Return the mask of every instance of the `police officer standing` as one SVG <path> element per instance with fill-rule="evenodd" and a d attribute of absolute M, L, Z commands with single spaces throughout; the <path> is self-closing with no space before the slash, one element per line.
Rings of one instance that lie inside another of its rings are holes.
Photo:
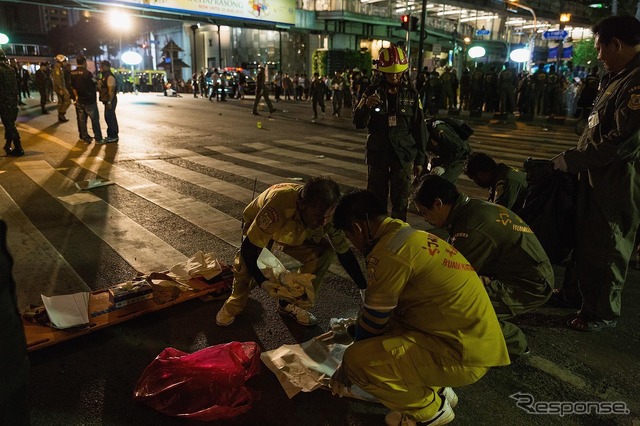
<path fill-rule="evenodd" d="M 590 73 L 581 83 L 580 91 L 577 96 L 577 108 L 575 114 L 576 118 L 586 118 L 590 115 L 593 104 L 597 95 L 600 81 L 597 75 L 598 71 L 598 67 L 596 66 L 591 68 Z"/>
<path fill-rule="evenodd" d="M 560 97 L 558 96 L 561 89 L 561 83 L 560 78 L 556 72 L 555 65 L 550 65 L 549 71 L 547 75 L 547 79 L 545 91 L 545 112 L 552 116 L 556 115 L 559 110 Z"/>
<path fill-rule="evenodd" d="M 547 77 L 547 74 L 544 70 L 544 64 L 540 63 L 537 70 L 533 75 L 534 104 L 534 115 L 541 115 L 545 113 L 545 101 Z"/>
<path fill-rule="evenodd" d="M 40 99 L 41 113 L 44 114 L 50 114 L 46 109 L 47 98 L 48 96 L 47 91 L 48 81 L 50 78 L 48 74 L 49 66 L 49 62 L 42 62 L 39 68 L 35 74 L 35 83 L 40 95 Z"/>
<path fill-rule="evenodd" d="M 408 58 L 402 49 L 392 44 L 390 47 L 381 49 L 377 63 L 377 71 L 382 74 L 374 79 L 353 112 L 353 123 L 356 129 L 368 128 L 365 157 L 368 168 L 367 179 L 367 189 L 375 193 L 382 204 L 386 206 L 389 195 L 391 200 L 391 217 L 406 220 L 410 188 L 412 178 L 419 175 L 425 160 L 426 130 L 423 121 L 422 106 L 417 92 L 408 82 L 404 75 L 408 67 Z"/>
<path fill-rule="evenodd" d="M 8 156 L 20 156 L 24 155 L 19 134 L 16 127 L 16 122 L 18 111 L 18 88 L 16 74 L 13 68 L 10 67 L 6 56 L 4 50 L 0 49 L 0 118 L 5 129 L 5 141 L 4 150 Z"/>
<path fill-rule="evenodd" d="M 92 139 L 87 130 L 87 118 L 91 120 L 94 137 L 97 143 L 102 142 L 102 134 L 100 126 L 99 114 L 96 97 L 96 91 L 97 83 L 92 73 L 86 69 L 86 65 L 87 59 L 83 56 L 77 56 L 77 68 L 71 72 L 70 81 L 74 95 L 79 135 L 80 139 L 87 143 L 91 143 Z"/>
<path fill-rule="evenodd" d="M 71 104 L 71 98 L 65 81 L 64 70 L 64 63 L 67 62 L 67 57 L 59 53 L 55 58 L 55 63 L 53 73 L 53 88 L 58 97 L 58 122 L 65 122 L 69 121 L 65 115 Z"/>
<path fill-rule="evenodd" d="M 577 282 L 582 298 L 582 306 L 579 313 L 567 323 L 570 328 L 581 331 L 598 331 L 616 326 L 621 313 L 621 293 L 627 276 L 629 261 L 634 249 L 634 241 L 640 222 L 638 207 L 640 203 L 640 98 L 640 20 L 627 16 L 613 16 L 605 19 L 594 27 L 595 47 L 607 73 L 602 79 L 601 86 L 586 128 L 580 137 L 577 147 L 564 152 L 553 160 L 555 168 L 578 175 L 574 258 Z"/>
<path fill-rule="evenodd" d="M 498 88 L 500 100 L 500 112 L 503 113 L 513 114 L 515 107 L 515 92 L 517 85 L 517 76 L 513 69 L 510 67 L 508 62 L 505 62 L 503 70 L 499 73 L 498 80 Z"/>
<path fill-rule="evenodd" d="M 100 63 L 100 68 L 102 75 L 98 83 L 98 88 L 100 96 L 100 100 L 104 105 L 104 117 L 107 124 L 107 137 L 98 143 L 117 143 L 119 140 L 119 128 L 116 115 L 117 97 L 117 93 L 118 89 L 115 77 L 111 71 L 111 63 L 105 60 Z"/>
<path fill-rule="evenodd" d="M 470 73 L 469 68 L 465 67 L 462 71 L 462 75 L 461 75 L 459 84 L 460 90 L 460 109 L 466 110 L 470 109 L 470 103 L 471 83 L 471 77 Z"/>
<path fill-rule="evenodd" d="M 470 111 L 482 111 L 482 108 L 484 100 L 484 72 L 482 68 L 482 63 L 478 63 L 470 78 L 470 85 L 471 90 L 470 97 L 471 104 Z"/>
<path fill-rule="evenodd" d="M 492 112 L 496 112 L 498 109 L 499 96 L 498 95 L 498 74 L 495 67 L 491 66 L 489 70 L 485 75 L 484 84 L 485 107 L 485 111 Z"/>

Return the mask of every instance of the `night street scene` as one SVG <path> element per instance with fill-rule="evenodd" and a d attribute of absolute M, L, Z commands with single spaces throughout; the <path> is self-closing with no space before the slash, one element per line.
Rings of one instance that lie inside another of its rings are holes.
<path fill-rule="evenodd" d="M 125 425 L 350 426 L 393 425 L 640 425 L 640 275 L 640 3 L 636 0 L 504 0 L 435 2 L 424 0 L 153 0 L 0 0 L 0 115 L 4 141 L 0 165 L 0 425 Z"/>

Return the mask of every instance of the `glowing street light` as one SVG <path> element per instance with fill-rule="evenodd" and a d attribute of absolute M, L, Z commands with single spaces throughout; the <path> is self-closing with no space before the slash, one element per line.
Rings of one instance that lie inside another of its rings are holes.
<path fill-rule="evenodd" d="M 473 46 L 475 47 L 471 47 L 468 51 L 468 55 L 472 58 L 475 59 L 480 58 L 485 56 L 486 52 L 485 48 L 481 46 Z"/>
<path fill-rule="evenodd" d="M 2 33 L 0 33 L 0 46 L 6 44 L 8 44 L 9 40 L 8 36 Z"/>
<path fill-rule="evenodd" d="M 126 31 L 131 28 L 131 19 L 130 15 L 122 11 L 118 10 L 112 10 L 109 15 L 110 15 L 110 21 L 109 19 L 110 24 L 113 28 Z"/>
<path fill-rule="evenodd" d="M 121 55 L 122 49 L 122 31 L 126 32 L 131 28 L 132 24 L 130 15 L 120 10 L 112 10 L 109 14 L 110 18 L 109 20 L 111 27 L 118 31 L 119 41 L 119 49 L 118 54 Z M 122 58 L 120 58 L 120 62 L 122 62 Z M 121 67 L 122 63 L 119 64 Z"/>

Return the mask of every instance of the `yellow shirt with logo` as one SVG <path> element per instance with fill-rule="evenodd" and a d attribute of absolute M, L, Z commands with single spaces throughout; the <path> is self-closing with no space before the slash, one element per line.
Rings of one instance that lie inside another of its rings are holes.
<path fill-rule="evenodd" d="M 424 339 L 416 344 L 423 345 L 425 349 L 445 357 L 457 360 L 467 366 L 490 367 L 510 364 L 503 335 L 494 310 L 481 281 L 473 268 L 461 253 L 443 240 L 432 234 L 414 229 L 400 220 L 386 218 L 374 238 L 378 240 L 374 248 L 367 257 L 367 275 L 368 287 L 365 294 L 365 306 L 375 310 L 393 309 L 389 327 L 424 332 Z"/>
<path fill-rule="evenodd" d="M 335 229 L 332 223 L 312 229 L 305 225 L 296 207 L 297 200 L 304 185 L 292 183 L 281 183 L 270 187 L 262 193 L 245 208 L 243 215 L 245 226 L 245 233 L 251 243 L 259 247 L 266 247 L 271 240 L 289 246 L 298 246 L 308 243 L 320 243 L 323 239 L 328 237 L 337 253 L 341 254 L 349 251 L 349 245 L 343 232 Z"/>

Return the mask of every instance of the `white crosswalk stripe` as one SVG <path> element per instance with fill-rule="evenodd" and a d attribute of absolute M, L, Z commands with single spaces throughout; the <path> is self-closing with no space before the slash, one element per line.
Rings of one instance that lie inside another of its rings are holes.
<path fill-rule="evenodd" d="M 94 196 L 96 201 L 73 205 L 61 202 L 64 207 L 72 213 L 84 224 L 116 251 L 131 265 L 137 270 L 145 273 L 161 269 L 167 266 L 187 259 L 186 257 L 138 224 L 99 198 Z M 55 198 L 71 195 L 77 192 L 74 182 L 57 172 L 44 161 L 23 161 L 16 164 L 25 174 Z"/>

